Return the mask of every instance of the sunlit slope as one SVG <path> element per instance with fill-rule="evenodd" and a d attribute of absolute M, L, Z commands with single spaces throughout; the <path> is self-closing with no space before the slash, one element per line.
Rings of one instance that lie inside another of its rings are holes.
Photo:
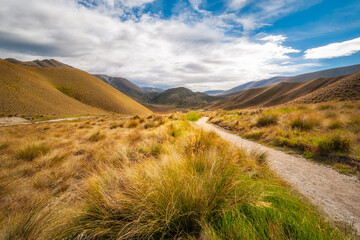
<path fill-rule="evenodd" d="M 77 69 L 67 68 L 50 68 L 30 67 L 17 65 L 0 60 L 0 112 L 24 114 L 102 114 L 112 112 L 123 114 L 134 114 L 145 115 L 151 113 L 151 111 L 95 77 L 87 73 Z"/>
<path fill-rule="evenodd" d="M 225 99 L 213 104 L 210 108 L 217 109 L 238 109 L 252 107 L 264 107 L 273 106 L 289 102 L 296 99 L 304 96 L 325 87 L 333 84 L 345 77 L 340 77 L 324 78 L 320 78 L 305 82 L 283 82 L 277 83 L 267 87 L 263 87 L 248 89 L 244 90 L 237 95 L 231 96 Z"/>
<path fill-rule="evenodd" d="M 360 72 L 355 73 L 343 78 L 339 81 L 320 89 L 295 100 L 294 103 L 312 103 L 332 101 L 349 101 L 360 100 Z"/>

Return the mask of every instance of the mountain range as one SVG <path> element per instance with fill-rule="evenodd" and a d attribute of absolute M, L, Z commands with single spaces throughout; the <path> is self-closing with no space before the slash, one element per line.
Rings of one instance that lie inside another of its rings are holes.
<path fill-rule="evenodd" d="M 142 88 L 122 77 L 113 77 L 102 74 L 93 75 L 70 66 L 53 59 L 47 60 L 39 60 L 23 62 L 15 59 L 0 59 L 0 113 L 15 114 L 42 114 L 65 115 L 92 114 L 106 114 L 113 113 L 129 115 L 143 115 L 152 114 L 151 110 L 162 112 L 177 108 L 188 109 L 207 109 L 211 110 L 222 109 L 227 110 L 254 107 L 265 107 L 288 103 L 309 103 L 336 100 L 360 100 L 360 64 L 299 75 L 292 77 L 276 77 L 260 81 L 243 84 L 226 91 L 209 91 L 208 94 L 194 91 L 183 87 L 173 88 L 165 90 L 154 87 Z"/>
<path fill-rule="evenodd" d="M 360 63 L 355 65 L 348 66 L 342 67 L 329 69 L 303 74 L 295 76 L 283 76 L 275 77 L 258 81 L 253 81 L 245 83 L 228 90 L 222 91 L 224 90 L 216 90 L 204 92 L 210 95 L 218 96 L 233 95 L 240 93 L 239 91 L 252 88 L 268 86 L 280 82 L 304 82 L 316 79 L 322 77 L 334 77 L 347 75 L 355 72 L 360 71 Z"/>

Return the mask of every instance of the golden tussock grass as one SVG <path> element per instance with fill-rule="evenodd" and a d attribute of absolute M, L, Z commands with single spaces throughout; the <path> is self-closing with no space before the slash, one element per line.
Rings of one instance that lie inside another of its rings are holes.
<path fill-rule="evenodd" d="M 348 164 L 354 168 L 360 170 L 360 117 L 360 103 L 358 102 L 334 102 L 314 104 L 289 104 L 276 107 L 259 109 L 251 109 L 227 112 L 223 111 L 214 112 L 211 116 L 210 121 L 215 124 L 237 133 L 243 137 L 255 140 L 269 145 L 292 150 L 302 154 L 307 157 L 319 160 L 323 162 L 332 163 Z"/>
<path fill-rule="evenodd" d="M 275 177 L 267 168 L 264 154 L 256 152 L 248 154 L 243 150 L 229 144 L 213 133 L 207 133 L 195 128 L 183 115 L 173 114 L 170 116 L 153 115 L 146 118 L 127 119 L 114 116 L 106 116 L 63 123 L 46 123 L 35 125 L 6 127 L 0 128 L 1 141 L 10 143 L 7 147 L 1 149 L 0 170 L 0 239 L 186 239 L 352 239 L 351 233 L 341 231 L 332 223 L 327 222 L 319 213 L 283 182 Z M 115 124 L 125 124 L 129 121 L 137 121 L 137 125 L 132 128 L 111 127 Z M 19 148 L 27 154 L 19 156 Z M 92 130 L 82 127 L 93 126 Z M 90 141 L 91 136 L 97 141 Z"/>

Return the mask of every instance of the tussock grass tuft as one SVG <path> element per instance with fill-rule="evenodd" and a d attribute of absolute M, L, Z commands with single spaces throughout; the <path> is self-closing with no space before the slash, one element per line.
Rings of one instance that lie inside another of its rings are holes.
<path fill-rule="evenodd" d="M 98 132 L 92 134 L 89 138 L 88 140 L 91 142 L 97 142 L 105 138 L 107 136 L 103 134 L 99 131 L 96 131 Z"/>
<path fill-rule="evenodd" d="M 351 146 L 351 142 L 349 138 L 345 136 L 341 136 L 340 134 L 334 134 L 321 139 L 318 142 L 316 151 L 321 154 L 328 154 L 336 152 L 341 153 L 348 153 L 350 150 Z"/>
<path fill-rule="evenodd" d="M 138 126 L 138 122 L 135 120 L 130 120 L 128 123 L 127 127 L 130 128 L 136 128 Z"/>
<path fill-rule="evenodd" d="M 278 121 L 278 117 L 275 115 L 264 115 L 260 117 L 259 117 L 256 122 L 256 126 L 259 127 L 263 127 L 272 125 L 276 125 Z"/>
<path fill-rule="evenodd" d="M 35 141 L 29 143 L 25 146 L 18 149 L 17 154 L 18 158 L 25 160 L 31 161 L 37 157 L 48 152 L 49 151 L 49 147 L 44 143 Z"/>
<path fill-rule="evenodd" d="M 342 121 L 338 119 L 334 119 L 336 120 L 332 120 L 328 125 L 328 129 L 332 130 L 334 129 L 338 129 L 342 127 L 343 125 Z"/>
<path fill-rule="evenodd" d="M 310 130 L 314 128 L 315 126 L 319 125 L 319 123 L 315 118 L 305 117 L 298 116 L 296 117 L 290 121 L 289 125 L 294 129 L 305 130 Z"/>
<path fill-rule="evenodd" d="M 10 142 L 8 141 L 1 141 L 0 144 L 0 150 L 6 149 L 10 146 Z"/>

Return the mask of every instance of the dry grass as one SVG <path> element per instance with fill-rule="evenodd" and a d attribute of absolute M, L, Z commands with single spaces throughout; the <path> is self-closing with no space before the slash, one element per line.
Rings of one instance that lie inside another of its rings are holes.
<path fill-rule="evenodd" d="M 258 141 L 269 145 L 292 150 L 302 154 L 307 157 L 333 164 L 337 163 L 346 164 L 360 170 L 360 102 L 330 102 L 321 104 L 287 105 L 269 108 L 226 112 L 220 111 L 213 113 L 210 119 L 211 122 L 231 131 L 235 132 L 244 137 Z M 272 124 L 272 119 L 276 119 L 276 123 Z"/>
<path fill-rule="evenodd" d="M 229 144 L 213 133 L 206 133 L 194 128 L 191 123 L 178 114 L 170 116 L 153 115 L 146 118 L 130 119 L 139 122 L 134 128 L 110 128 L 115 124 L 123 124 L 130 120 L 113 116 L 67 122 L 48 123 L 0 128 L 1 142 L 7 142 L 8 146 L 0 150 L 0 239 L 186 239 L 350 239 L 351 235 L 343 232 L 324 220 L 317 211 L 302 200 L 300 196 L 272 174 L 266 166 L 264 154 L 254 152 L 250 154 Z M 32 158 L 25 157 L 19 158 L 19 148 Z"/>

